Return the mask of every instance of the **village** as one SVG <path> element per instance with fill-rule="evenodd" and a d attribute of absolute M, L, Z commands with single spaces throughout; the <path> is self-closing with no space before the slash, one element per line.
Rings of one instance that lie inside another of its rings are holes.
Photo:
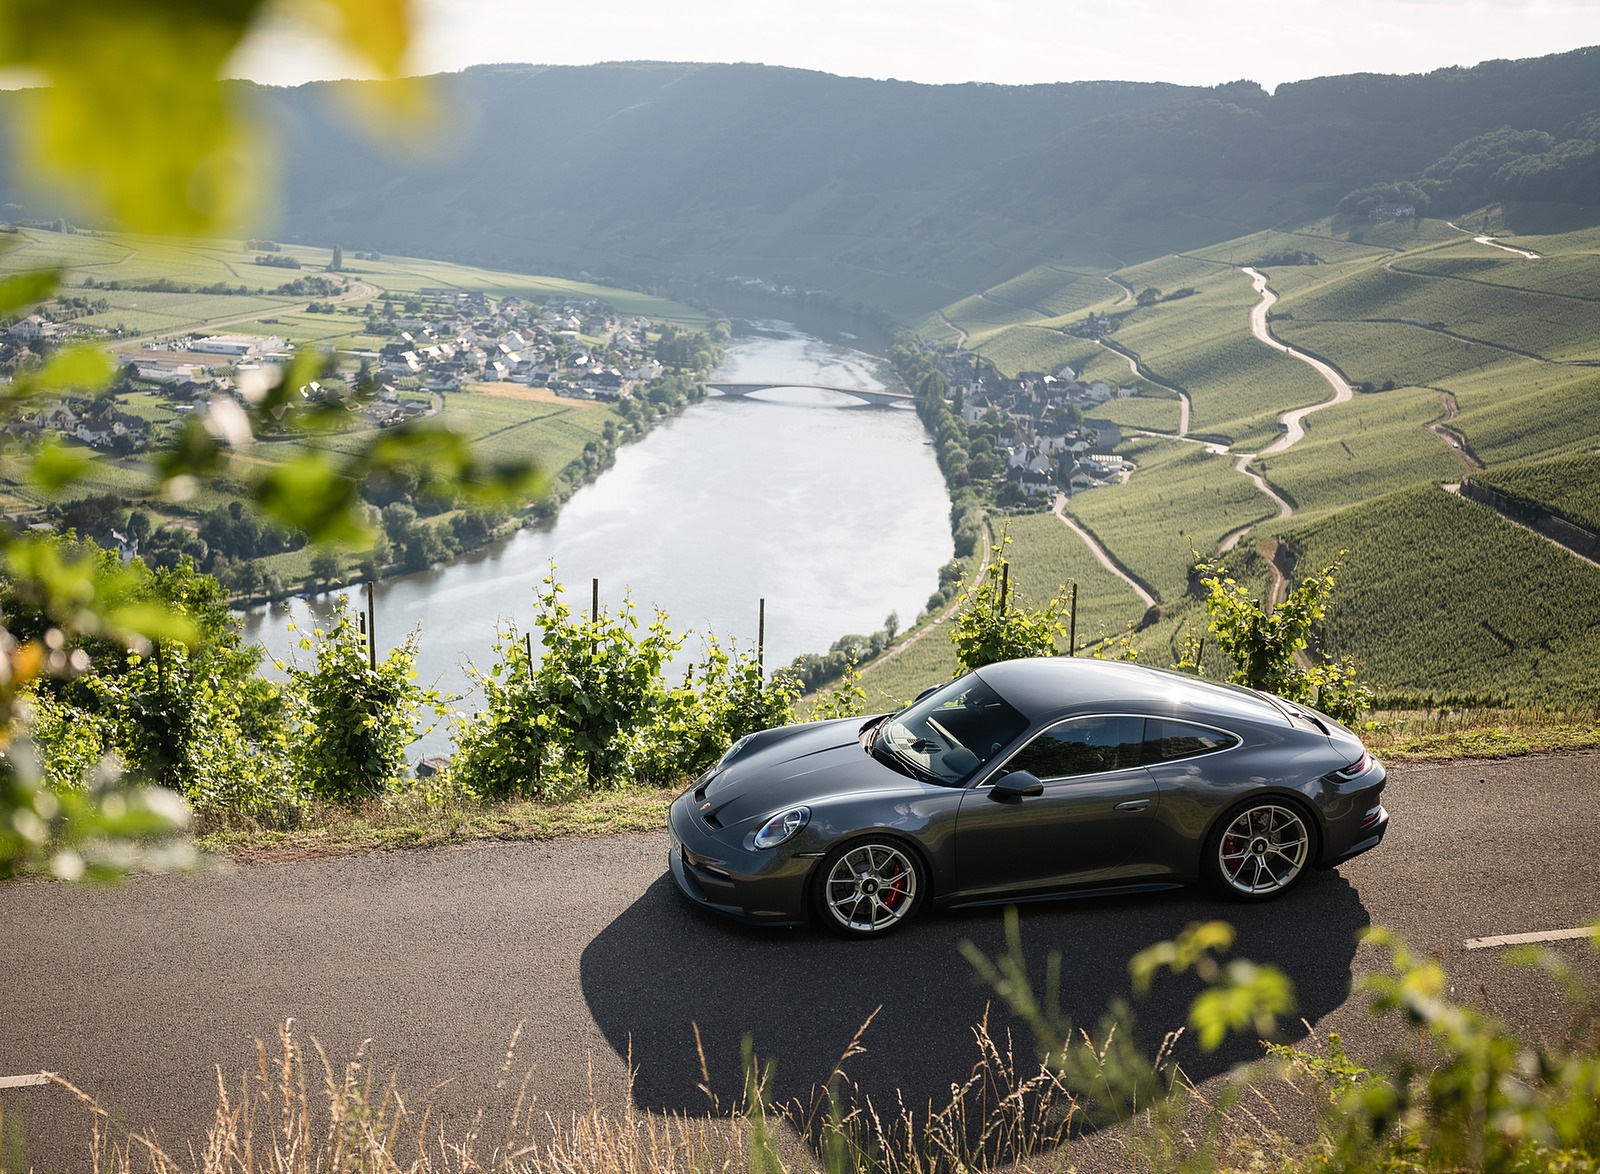
<path fill-rule="evenodd" d="M 444 395 L 478 383 L 511 383 L 543 388 L 571 398 L 617 402 L 662 373 L 662 364 L 651 352 L 648 318 L 619 318 L 604 301 L 592 298 L 492 299 L 480 293 L 430 287 L 413 294 L 382 294 L 366 305 L 365 336 L 391 339 L 381 346 L 328 352 L 317 377 L 298 389 L 307 401 L 348 400 L 356 417 L 352 426 L 382 428 L 441 411 Z M 121 369 L 108 397 L 63 397 L 12 417 L 4 428 L 10 437 L 30 442 L 52 433 L 122 457 L 145 451 L 218 395 L 240 398 L 261 373 L 292 361 L 296 344 L 275 335 L 189 333 L 116 349 Z M 0 333 L 0 373 L 14 373 L 30 354 L 44 355 L 66 342 L 97 340 L 101 336 L 61 316 L 34 313 Z M 131 411 L 125 396 L 154 392 L 167 410 L 157 413 Z"/>
<path fill-rule="evenodd" d="M 1134 386 L 1113 387 L 1100 379 L 1082 383 L 1073 367 L 1063 364 L 1048 372 L 1023 371 L 1008 379 L 972 352 L 951 343 L 925 343 L 949 383 L 951 407 L 973 437 L 968 452 L 971 480 L 986 477 L 999 480 L 998 504 L 1013 504 L 1061 493 L 1066 495 L 1127 480 L 1135 470 L 1132 463 L 1114 451 L 1122 443 L 1122 428 L 1107 420 L 1088 418 L 1085 413 L 1111 400 L 1138 395 Z"/>

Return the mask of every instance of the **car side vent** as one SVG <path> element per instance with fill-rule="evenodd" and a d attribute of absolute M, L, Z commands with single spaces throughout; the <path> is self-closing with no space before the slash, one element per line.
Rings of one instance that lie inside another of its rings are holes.
<path fill-rule="evenodd" d="M 717 817 L 715 811 L 710 810 L 702 812 L 702 819 L 707 826 L 713 829 L 720 830 L 723 826 Z"/>

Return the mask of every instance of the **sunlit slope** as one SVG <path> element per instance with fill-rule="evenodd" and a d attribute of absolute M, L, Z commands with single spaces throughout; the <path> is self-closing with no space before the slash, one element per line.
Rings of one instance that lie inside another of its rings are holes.
<path fill-rule="evenodd" d="M 1253 525 L 1234 561 L 1263 540 L 1285 535 L 1309 569 L 1349 548 L 1336 606 L 1335 649 L 1362 656 L 1371 682 L 1390 693 L 1553 700 L 1587 698 L 1600 607 L 1517 604 L 1525 593 L 1565 592 L 1582 601 L 1596 568 L 1438 487 L 1471 476 L 1575 521 L 1596 526 L 1600 452 L 1600 216 L 1568 209 L 1555 218 L 1536 208 L 1495 209 L 1463 230 L 1437 219 L 1395 224 L 1337 218 L 1252 235 L 1187 254 L 1103 272 L 1146 294 L 1141 306 L 1115 289 L 1080 313 L 1044 319 L 1041 293 L 1051 289 L 1046 269 L 1029 273 L 1033 307 L 979 319 L 982 351 L 1007 372 L 1043 369 L 1060 355 L 1093 378 L 1129 382 L 1127 361 L 1084 337 L 1089 313 L 1112 316 L 1105 340 L 1138 356 L 1152 376 L 1187 389 L 1194 406 L 1189 436 L 1228 444 L 1227 455 L 1209 455 L 1198 445 L 1130 436 L 1123 449 L 1139 466 L 1130 483 L 1078 494 L 1068 506 L 1113 556 L 1158 595 L 1165 618 L 1146 633 L 1154 659 L 1165 663 L 1184 624 L 1198 619 L 1184 594 L 1191 548 L 1209 555 L 1232 530 Z M 1328 361 L 1358 389 L 1352 400 L 1313 413 L 1297 443 L 1250 463 L 1293 508 L 1289 518 L 1235 467 L 1240 454 L 1261 453 L 1282 436 L 1278 417 L 1289 409 L 1330 400 L 1334 390 L 1311 367 L 1250 337 L 1252 293 L 1245 265 L 1262 270 L 1279 297 L 1268 322 L 1275 338 Z M 1175 401 L 1139 380 L 1141 395 L 1094 409 L 1130 429 L 1173 433 Z M 1559 220 L 1566 230 L 1519 234 L 1511 227 Z"/>
<path fill-rule="evenodd" d="M 1474 474 L 1473 480 L 1502 493 L 1536 510 L 1546 511 L 1594 533 L 1600 533 L 1600 453 L 1586 452 L 1580 454 L 1500 467 Z"/>
<path fill-rule="evenodd" d="M 1077 494 L 1068 505 L 1073 515 L 1098 537 L 1107 550 L 1161 601 L 1171 601 L 1184 594 L 1194 551 L 1213 552 L 1229 531 L 1276 514 L 1277 507 L 1234 471 L 1233 457 L 1212 454 L 1199 444 L 1139 437 L 1127 446 L 1128 455 L 1138 464 L 1138 471 L 1128 483 Z"/>
<path fill-rule="evenodd" d="M 304 307 L 312 297 L 269 292 L 302 277 L 326 275 L 333 249 L 282 243 L 266 252 L 247 241 L 179 242 L 121 234 L 62 233 L 24 227 L 0 239 L 0 273 L 62 266 L 69 273 L 63 294 L 83 294 L 108 301 L 108 310 L 76 320 L 82 324 L 113 328 L 119 324 L 135 334 L 159 333 Z M 624 315 L 636 315 L 702 329 L 709 321 L 707 314 L 661 297 L 584 282 L 459 265 L 413 257 L 382 255 L 377 259 L 358 258 L 346 249 L 340 276 L 399 294 L 430 288 L 480 291 L 493 296 L 603 298 Z M 303 314 L 289 323 L 269 323 L 261 329 L 300 339 L 328 339 L 347 346 L 350 330 Z M 105 289 L 112 282 L 124 287 L 150 284 L 162 280 L 198 289 L 210 286 L 247 287 L 249 295 L 153 292 L 147 289 Z M 258 263 L 257 257 L 299 260 L 299 269 Z M 87 278 L 98 285 L 91 291 L 78 289 Z"/>

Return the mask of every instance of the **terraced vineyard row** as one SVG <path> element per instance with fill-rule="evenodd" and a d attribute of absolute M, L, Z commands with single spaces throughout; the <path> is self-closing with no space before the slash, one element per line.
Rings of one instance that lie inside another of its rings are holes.
<path fill-rule="evenodd" d="M 1461 462 L 1446 446 L 1423 431 L 1427 423 L 1444 415 L 1438 392 L 1409 388 L 1365 395 L 1317 414 L 1313 428 L 1291 449 L 1259 460 L 1266 477 L 1294 500 L 1298 520 L 1311 519 L 1427 481 L 1458 479 L 1462 472 Z"/>

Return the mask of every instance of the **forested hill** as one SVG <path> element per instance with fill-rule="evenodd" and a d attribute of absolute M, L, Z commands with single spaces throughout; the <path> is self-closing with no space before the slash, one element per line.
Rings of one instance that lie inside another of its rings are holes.
<path fill-rule="evenodd" d="M 438 79 L 443 112 L 435 124 L 410 128 L 405 157 L 389 156 L 344 128 L 334 83 L 287 89 L 248 87 L 271 113 L 287 152 L 280 221 L 269 230 L 285 239 L 635 281 L 718 272 L 780 280 L 878 304 L 902 315 L 926 310 L 1051 259 L 1127 262 L 1231 238 L 1267 225 L 1398 199 L 1444 215 L 1502 197 L 1596 202 L 1600 181 L 1600 48 L 1410 76 L 1350 75 L 1283 85 L 1272 96 L 1248 81 L 1203 90 L 1162 84 L 1095 82 L 1011 87 L 985 84 L 942 86 L 856 79 L 768 66 L 623 63 L 581 67 L 483 66 Z"/>

